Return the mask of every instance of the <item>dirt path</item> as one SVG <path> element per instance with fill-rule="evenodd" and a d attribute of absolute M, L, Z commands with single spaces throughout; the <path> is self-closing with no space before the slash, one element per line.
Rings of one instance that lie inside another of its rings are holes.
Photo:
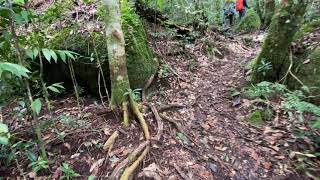
<path fill-rule="evenodd" d="M 249 111 L 245 101 L 239 98 L 231 99 L 231 89 L 240 88 L 245 84 L 245 72 L 244 67 L 251 58 L 257 53 L 258 49 L 253 47 L 245 47 L 239 37 L 233 40 L 220 36 L 209 36 L 204 39 L 199 40 L 194 43 L 183 46 L 175 41 L 161 40 L 156 42 L 156 50 L 173 69 L 175 75 L 170 78 L 166 88 L 160 89 L 159 95 L 153 99 L 160 100 L 162 104 L 176 103 L 185 105 L 186 108 L 171 111 L 168 115 L 182 124 L 193 141 L 188 140 L 167 123 L 165 129 L 171 129 L 164 136 L 161 148 L 162 154 L 156 160 L 166 171 L 168 179 L 188 179 L 264 179 L 287 177 L 291 174 L 291 169 L 284 165 L 288 158 L 279 152 L 278 148 L 268 145 L 268 137 L 264 128 L 257 128 L 249 125 L 244 120 Z M 208 41 L 213 42 L 220 53 L 225 55 L 221 60 L 215 57 L 208 57 L 204 55 L 204 49 Z M 174 53 L 175 56 L 166 56 Z M 181 169 L 173 168 L 176 166 Z"/>

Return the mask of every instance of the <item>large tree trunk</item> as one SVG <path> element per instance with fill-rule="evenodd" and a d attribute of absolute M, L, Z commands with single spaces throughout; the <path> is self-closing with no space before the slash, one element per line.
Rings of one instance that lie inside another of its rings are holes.
<path fill-rule="evenodd" d="M 120 106 L 126 100 L 124 95 L 130 88 L 129 80 L 127 72 L 127 68 L 125 58 L 125 44 L 123 32 L 121 26 L 121 17 L 119 0 L 103 0 L 104 5 L 106 10 L 106 31 L 108 55 L 110 73 L 111 87 L 111 107 Z"/>
<path fill-rule="evenodd" d="M 273 82 L 279 80 L 282 72 L 286 70 L 288 66 L 288 57 L 289 49 L 295 34 L 299 29 L 302 18 L 305 13 L 309 0 L 282 0 L 279 10 L 275 16 L 270 26 L 269 32 L 263 45 L 262 51 L 260 53 L 257 58 L 253 68 L 253 75 L 252 79 L 254 82 L 269 81 Z M 271 66 L 271 68 L 265 65 L 269 63 Z"/>
<path fill-rule="evenodd" d="M 265 0 L 264 9 L 264 25 L 263 23 L 264 28 L 267 28 L 270 24 L 272 20 L 273 14 L 274 16 L 275 8 L 275 0 Z"/>
<path fill-rule="evenodd" d="M 263 4 L 264 2 L 264 0 L 257 0 L 256 1 L 255 7 L 260 19 L 261 23 L 264 23 L 263 11 L 262 7 L 263 8 L 261 4 Z M 262 3 L 260 2 L 262 1 Z"/>

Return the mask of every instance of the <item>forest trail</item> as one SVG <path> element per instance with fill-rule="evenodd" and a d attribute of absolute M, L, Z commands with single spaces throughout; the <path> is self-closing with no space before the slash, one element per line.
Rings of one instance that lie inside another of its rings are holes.
<path fill-rule="evenodd" d="M 258 53 L 260 44 L 253 42 L 261 36 L 249 35 L 253 40 L 250 45 L 244 45 L 245 36 L 230 38 L 213 32 L 201 37 L 190 43 L 167 36 L 165 32 L 156 32 L 164 35 L 149 40 L 154 51 L 163 64 L 159 72 L 159 77 L 151 88 L 145 107 L 144 115 L 150 128 L 151 136 L 156 137 L 158 130 L 158 123 L 151 111 L 148 109 L 148 105 L 153 104 L 160 110 L 163 106 L 173 104 L 183 105 L 185 108 L 170 108 L 161 113 L 180 124 L 180 129 L 162 118 L 164 125 L 160 140 L 152 140 L 151 149 L 141 168 L 137 170 L 134 179 L 142 179 L 160 176 L 170 180 L 181 179 L 280 179 L 282 177 L 291 177 L 301 178 L 291 167 L 287 150 L 288 145 L 285 141 L 290 141 L 292 137 L 286 134 L 286 126 L 279 122 L 273 123 L 275 127 L 265 126 L 261 128 L 252 126 L 245 120 L 250 111 L 249 107 L 257 103 L 237 96 L 232 97 L 231 93 L 246 85 L 245 74 L 245 65 Z M 129 129 L 124 129 L 121 123 L 121 113 L 104 107 L 91 97 L 84 97 L 83 118 L 79 118 L 77 103 L 73 94 L 53 101 L 54 110 L 51 116 L 45 111 L 39 118 L 47 127 L 43 134 L 49 158 L 56 162 L 67 162 L 83 177 L 94 176 L 102 178 L 108 177 L 116 165 L 121 161 L 142 142 L 143 137 L 137 122 L 133 121 Z M 3 114 L 13 128 L 11 132 L 28 132 L 30 127 L 27 121 L 16 121 L 18 115 L 10 110 L 18 103 L 14 101 L 5 108 Z M 101 147 L 116 129 L 120 132 L 112 150 L 107 157 L 105 152 Z M 19 170 L 15 168 L 0 173 L 11 176 L 19 174 Z M 54 166 L 53 178 L 59 175 L 60 169 Z M 29 139 L 29 135 L 22 135 L 20 139 Z M 215 52 L 215 56 L 209 53 Z"/>
<path fill-rule="evenodd" d="M 172 171 L 170 167 L 175 164 L 182 169 L 176 169 L 179 175 L 173 175 L 168 179 L 173 179 L 181 177 L 192 179 L 254 179 L 287 177 L 291 173 L 286 157 L 280 152 L 276 140 L 282 136 L 282 131 L 278 131 L 278 137 L 272 135 L 278 130 L 272 131 L 272 127 L 260 128 L 249 125 L 245 119 L 249 112 L 249 106 L 254 102 L 235 96 L 234 99 L 231 95 L 234 90 L 245 85 L 245 65 L 258 53 L 260 45 L 253 42 L 251 47 L 245 46 L 243 42 L 244 36 L 229 38 L 214 33 L 197 40 L 192 44 L 187 44 L 182 48 L 179 42 L 164 39 L 155 41 L 155 50 L 161 58 L 173 68 L 174 74 L 165 88 L 160 88 L 160 93 L 151 99 L 155 101 L 160 99 L 161 104 L 182 104 L 187 106 L 177 111 L 173 110 L 167 114 L 185 127 L 186 136 L 180 137 L 178 132 L 168 127 L 168 132 L 163 135 L 164 139 L 159 153 L 155 150 L 151 151 L 159 155 L 155 160 L 160 166 Z M 220 58 L 214 57 L 207 57 L 204 53 L 204 48 L 209 45 L 205 42 L 213 43 Z M 259 39 L 262 35 L 250 35 L 252 39 Z M 181 146 L 176 146 L 178 138 Z M 275 164 L 276 160 L 282 163 Z M 270 139 L 273 144 L 269 145 Z"/>

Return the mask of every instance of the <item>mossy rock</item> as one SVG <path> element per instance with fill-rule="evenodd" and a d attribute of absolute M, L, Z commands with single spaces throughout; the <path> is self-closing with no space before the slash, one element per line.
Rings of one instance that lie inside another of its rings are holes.
<path fill-rule="evenodd" d="M 58 30 L 51 31 L 50 35 L 51 37 L 47 44 L 50 49 L 67 49 L 76 52 L 82 56 L 74 61 L 74 67 L 75 73 L 84 86 L 88 86 L 92 92 L 98 92 L 98 67 L 96 61 L 99 58 L 108 85 L 110 85 L 109 80 L 109 74 L 108 55 L 105 35 L 104 34 L 104 29 L 100 28 L 99 30 L 90 30 L 90 27 L 94 27 L 103 24 L 101 21 L 96 24 L 88 21 L 81 24 L 82 25 L 72 24 Z M 130 85 L 132 89 L 142 88 L 151 75 L 152 75 L 158 70 L 158 62 L 154 59 L 147 42 L 145 29 L 137 14 L 128 5 L 124 0 L 121 7 L 122 15 L 122 27 L 125 35 L 126 47 L 126 58 Z M 47 67 L 51 70 L 47 71 L 48 79 L 53 79 L 57 82 L 62 79 L 64 82 L 69 83 L 69 70 L 67 64 L 59 63 L 61 64 Z M 53 75 L 56 77 L 52 77 L 53 72 L 58 73 Z M 58 67 L 58 71 L 54 69 Z M 92 59 L 96 60 L 91 62 Z"/>
<path fill-rule="evenodd" d="M 271 121 L 273 117 L 273 111 L 271 109 L 267 108 L 268 109 L 260 110 L 256 110 L 249 114 L 248 118 L 248 122 L 253 125 L 259 127 L 264 125 L 266 121 Z"/>
<path fill-rule="evenodd" d="M 304 85 L 308 87 L 310 91 L 310 95 L 316 97 L 311 99 L 316 104 L 320 105 L 320 80 L 319 76 L 320 72 L 320 46 L 316 47 L 313 51 L 308 53 L 305 55 L 297 57 L 294 59 L 295 63 L 294 73 L 304 84 Z M 299 89 L 303 86 L 294 78 L 290 77 L 288 80 L 288 84 L 291 89 Z"/>
<path fill-rule="evenodd" d="M 248 119 L 249 123 L 250 123 L 255 126 L 262 126 L 264 123 L 262 112 L 261 110 L 257 110 L 253 112 L 249 115 Z"/>
<path fill-rule="evenodd" d="M 240 21 L 236 28 L 236 31 L 253 31 L 259 29 L 261 25 L 261 22 L 259 16 L 253 9 L 249 9 L 247 12 L 246 16 Z"/>

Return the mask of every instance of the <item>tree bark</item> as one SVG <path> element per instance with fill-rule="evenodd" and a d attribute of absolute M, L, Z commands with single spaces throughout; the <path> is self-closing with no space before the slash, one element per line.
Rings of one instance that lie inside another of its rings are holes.
<path fill-rule="evenodd" d="M 124 102 L 126 97 L 124 95 L 130 88 L 129 80 L 127 72 L 127 68 L 125 58 L 125 46 L 124 35 L 121 26 L 121 17 L 119 0 L 103 0 L 104 6 L 106 10 L 106 31 L 107 43 L 109 66 L 110 71 L 111 87 L 111 100 L 110 104 L 112 108 L 119 106 Z"/>
<path fill-rule="evenodd" d="M 266 28 L 271 24 L 272 18 L 274 14 L 275 10 L 275 0 L 265 0 L 264 5 L 264 22 L 263 27 Z"/>
<path fill-rule="evenodd" d="M 261 51 L 257 58 L 253 68 L 253 74 L 252 79 L 254 82 L 269 81 L 273 82 L 279 80 L 281 75 L 283 71 L 285 71 L 288 65 L 288 52 L 294 36 L 297 31 L 299 30 L 302 19 L 306 11 L 306 7 L 311 2 L 307 0 L 282 0 L 279 11 L 276 14 L 270 26 L 269 32 L 264 43 Z M 271 68 L 267 69 L 262 66 L 268 63 L 271 65 Z"/>
<path fill-rule="evenodd" d="M 261 0 L 256 0 L 256 10 L 259 16 L 261 23 L 264 23 L 263 11 L 261 10 L 263 10 L 261 6 Z M 264 3 L 264 0 L 262 0 L 262 3 Z"/>

